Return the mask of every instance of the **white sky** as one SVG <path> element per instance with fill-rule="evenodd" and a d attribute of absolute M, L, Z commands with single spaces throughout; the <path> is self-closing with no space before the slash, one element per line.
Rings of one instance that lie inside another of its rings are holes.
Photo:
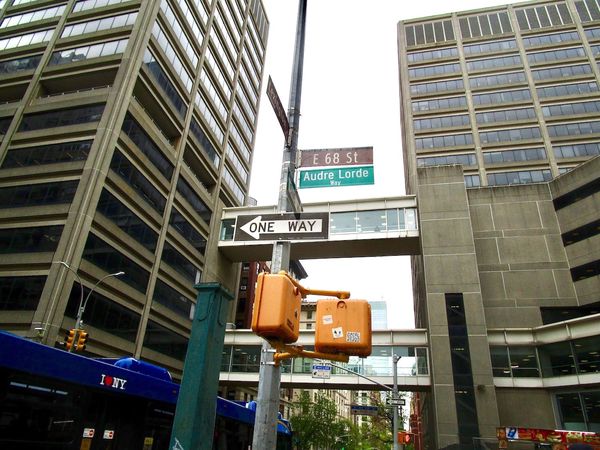
<path fill-rule="evenodd" d="M 375 184 L 370 186 L 300 189 L 300 197 L 304 204 L 319 201 L 398 196 L 405 195 L 401 146 L 396 25 L 398 21 L 444 13 L 514 3 L 509 0 L 460 0 L 452 2 L 437 0 L 307 0 L 307 20 L 299 140 L 299 149 L 373 146 Z M 267 78 L 271 77 L 287 112 L 298 4 L 298 0 L 263 0 L 270 25 L 264 80 L 250 187 L 250 194 L 261 205 L 273 205 L 277 203 L 284 140 L 280 126 L 265 94 Z M 388 307 L 388 326 L 395 329 L 414 328 L 409 257 L 382 257 L 349 259 L 305 260 L 301 261 L 310 276 L 301 283 L 308 288 L 351 291 L 353 298 L 387 301 Z"/>

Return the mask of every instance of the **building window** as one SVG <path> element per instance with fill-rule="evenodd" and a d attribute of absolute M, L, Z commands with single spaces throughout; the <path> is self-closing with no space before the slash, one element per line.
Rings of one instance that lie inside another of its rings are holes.
<path fill-rule="evenodd" d="M 524 184 L 544 182 L 550 181 L 552 177 L 550 170 L 532 170 L 528 171 L 519 171 L 505 172 L 489 173 L 487 176 L 489 186 Z"/>
<path fill-rule="evenodd" d="M 553 146 L 555 157 L 559 159 L 568 158 L 582 157 L 593 156 L 600 154 L 600 142 L 591 142 L 593 143 L 575 144 L 569 145 Z"/>
<path fill-rule="evenodd" d="M 542 98 L 586 94 L 598 91 L 598 86 L 596 82 L 592 82 L 586 81 L 586 82 L 567 84 L 563 84 L 538 88 L 537 89 L 538 96 Z"/>
<path fill-rule="evenodd" d="M 523 42 L 525 47 L 531 47 L 543 45 L 556 44 L 572 41 L 580 41 L 579 35 L 577 31 L 569 31 L 567 32 L 557 33 L 524 37 Z"/>
<path fill-rule="evenodd" d="M 164 282 L 160 279 L 157 279 L 153 295 L 153 300 L 158 303 L 164 306 L 179 316 L 191 320 L 194 308 L 194 302 Z"/>
<path fill-rule="evenodd" d="M 187 107 L 182 97 L 168 77 L 158 61 L 150 51 L 146 50 L 143 59 L 145 65 L 167 97 L 171 102 L 178 114 L 182 117 L 184 117 L 187 111 Z"/>
<path fill-rule="evenodd" d="M 473 77 L 470 77 L 469 82 L 471 88 L 483 88 L 501 85 L 510 84 L 514 84 L 525 83 L 526 80 L 524 72 L 513 72 L 511 73 L 506 73 L 495 75 L 489 75 Z"/>
<path fill-rule="evenodd" d="M 447 91 L 464 89 L 463 79 L 455 79 L 453 80 L 447 80 L 428 83 L 414 84 L 410 86 L 411 94 L 414 95 L 418 95 L 434 93 Z"/>
<path fill-rule="evenodd" d="M 113 41 L 86 46 L 74 48 L 58 51 L 53 53 L 48 64 L 49 66 L 66 64 L 73 62 L 79 62 L 90 59 L 118 54 L 120 54 L 124 52 L 128 42 L 128 39 L 121 39 L 123 40 Z"/>
<path fill-rule="evenodd" d="M 417 119 L 413 120 L 413 126 L 416 131 L 434 129 L 470 126 L 470 119 L 468 114 L 462 114 L 460 115 L 447 115 L 440 117 L 430 117 L 422 119 Z"/>
<path fill-rule="evenodd" d="M 141 315 L 116 302 L 111 300 L 95 291 L 90 296 L 83 317 L 86 324 L 95 328 L 126 340 L 130 342 L 135 342 Z M 74 283 L 69 298 L 65 313 L 68 317 L 75 318 L 78 311 L 81 293 L 81 289 L 79 283 Z M 84 299 L 90 294 L 90 290 L 85 286 L 83 290 Z"/>
<path fill-rule="evenodd" d="M 116 173 L 149 205 L 162 215 L 166 205 L 166 199 L 154 185 L 119 151 L 115 149 L 110 168 Z"/>
<path fill-rule="evenodd" d="M 518 108 L 520 109 L 501 110 L 482 112 L 476 114 L 476 122 L 479 124 L 495 123 L 502 122 L 517 121 L 535 119 L 536 117 L 535 110 L 532 108 Z"/>
<path fill-rule="evenodd" d="M 83 258 L 109 273 L 115 273 L 121 271 L 126 272 L 119 279 L 128 284 L 135 289 L 144 294 L 145 294 L 149 280 L 149 272 L 115 249 L 94 234 L 90 233 L 87 240 L 83 253 Z"/>
<path fill-rule="evenodd" d="M 458 57 L 458 49 L 455 47 L 451 47 L 449 48 L 437 49 L 418 52 L 412 52 L 407 54 L 407 59 L 409 63 L 421 62 L 446 58 L 454 57 Z"/>
<path fill-rule="evenodd" d="M 74 197 L 78 184 L 77 180 L 72 181 L 44 183 L 29 185 L 0 188 L 0 209 L 26 207 L 42 205 L 53 205 L 70 203 Z"/>
<path fill-rule="evenodd" d="M 485 164 L 488 164 L 513 162 L 546 160 L 546 156 L 545 149 L 540 147 L 541 148 L 536 148 L 517 150 L 506 150 L 494 152 L 485 152 L 483 155 Z"/>
<path fill-rule="evenodd" d="M 552 79 L 559 79 L 561 78 L 591 74 L 592 70 L 590 64 L 579 64 L 577 65 L 563 66 L 532 70 L 532 77 L 537 81 Z"/>
<path fill-rule="evenodd" d="M 0 51 L 2 51 L 14 48 L 48 42 L 54 32 L 54 29 L 50 29 L 48 30 L 44 30 L 32 33 L 9 37 L 4 39 L 0 39 Z"/>
<path fill-rule="evenodd" d="M 582 114 L 591 114 L 600 112 L 600 101 L 591 101 L 587 102 L 581 102 L 557 105 L 542 106 L 542 110 L 544 117 L 562 116 L 566 116 Z"/>
<path fill-rule="evenodd" d="M 503 142 L 509 142 L 525 140 L 539 139 L 541 135 L 539 127 L 531 127 L 527 128 L 508 129 L 495 131 L 483 132 L 478 133 L 482 144 L 491 144 Z"/>
<path fill-rule="evenodd" d="M 186 257 L 181 254 L 173 245 L 166 241 L 164 244 L 161 260 L 173 268 L 173 269 L 192 283 L 196 283 L 200 280 L 201 273 L 200 269 Z"/>
<path fill-rule="evenodd" d="M 38 276 L 12 277 L 0 277 L 0 311 L 12 311 L 16 310 L 23 311 L 36 311 L 46 280 L 46 276 Z"/>
<path fill-rule="evenodd" d="M 110 220 L 118 227 L 127 234 L 141 244 L 151 253 L 155 253 L 158 238 L 158 234 L 106 189 L 103 189 L 97 207 L 97 211 Z"/>
<path fill-rule="evenodd" d="M 122 130 L 148 158 L 165 177 L 170 181 L 174 170 L 174 166 L 134 118 L 129 114 L 127 114 L 122 126 Z"/>
<path fill-rule="evenodd" d="M 445 74 L 460 73 L 461 69 L 459 63 L 451 63 L 449 64 L 433 65 L 409 69 L 409 78 L 418 78 L 423 77 L 444 75 Z"/>
<path fill-rule="evenodd" d="M 105 104 L 89 105 L 79 107 L 69 108 L 25 115 L 17 131 L 22 132 L 73 125 L 95 122 L 99 121 L 102 115 Z"/>
<path fill-rule="evenodd" d="M 476 156 L 473 154 L 463 154 L 459 155 L 446 155 L 427 157 L 417 157 L 417 167 L 436 166 L 443 165 L 460 164 L 466 166 L 472 166 L 476 165 Z"/>
<path fill-rule="evenodd" d="M 176 208 L 173 208 L 171 214 L 169 224 L 175 228 L 186 240 L 191 245 L 201 254 L 204 254 L 206 247 L 206 238 L 190 223 L 187 220 Z"/>
<path fill-rule="evenodd" d="M 519 90 L 513 90 L 498 92 L 475 94 L 472 96 L 474 105 L 490 105 L 494 104 L 515 102 L 529 100 L 532 98 L 529 89 L 521 89 Z"/>
<path fill-rule="evenodd" d="M 0 254 L 32 253 L 39 252 L 54 252 L 56 249 L 63 230 L 63 225 L 57 226 L 45 226 L 5 229 L 0 229 Z"/>
<path fill-rule="evenodd" d="M 413 112 L 419 112 L 435 110 L 441 109 L 462 108 L 466 107 L 466 96 L 458 96 L 460 97 L 455 97 L 439 98 L 430 100 L 422 101 L 416 101 L 412 102 L 412 108 Z"/>
<path fill-rule="evenodd" d="M 464 177 L 465 183 L 466 188 L 479 187 L 481 186 L 480 182 L 480 178 L 479 175 L 465 175 Z"/>
<path fill-rule="evenodd" d="M 551 125 L 547 126 L 548 133 L 551 137 L 555 137 L 577 135 L 595 134 L 600 133 L 600 121 L 590 121 L 588 122 L 583 122 L 571 123 L 555 125 Z"/>
<path fill-rule="evenodd" d="M 88 141 L 70 142 L 38 146 L 34 147 L 11 149 L 9 150 L 5 159 L 2 164 L 1 168 L 13 168 L 58 163 L 80 161 L 87 159 L 93 141 L 86 140 Z"/>
<path fill-rule="evenodd" d="M 137 12 L 127 14 L 123 14 L 104 18 L 97 20 L 93 20 L 79 23 L 72 25 L 65 26 L 61 38 L 65 38 L 75 36 L 111 29 L 129 26 L 133 25 L 137 17 Z"/>
<path fill-rule="evenodd" d="M 10 74 L 17 73 L 23 71 L 36 69 L 41 59 L 41 55 L 36 55 L 34 56 L 24 57 L 0 62 L 0 74 Z"/>
<path fill-rule="evenodd" d="M 510 66 L 516 66 L 521 65 L 521 59 L 519 55 L 511 55 L 499 57 L 467 61 L 467 68 L 469 71 L 478 70 L 495 69 Z"/>
<path fill-rule="evenodd" d="M 180 173 L 177 183 L 177 192 L 190 204 L 192 208 L 200 217 L 200 218 L 206 222 L 206 224 L 210 224 L 212 212 L 208 206 L 196 193 L 192 188 L 188 182 L 184 180 Z"/>
<path fill-rule="evenodd" d="M 583 47 L 576 47 L 572 48 L 569 48 L 553 50 L 541 52 L 531 53 L 527 54 L 527 58 L 530 63 L 541 63 L 574 58 L 580 58 L 585 57 L 585 52 Z"/>
<path fill-rule="evenodd" d="M 516 39 L 509 39 L 507 40 L 497 40 L 481 43 L 466 45 L 462 46 L 465 54 L 475 54 L 493 52 L 500 52 L 508 50 L 517 48 Z"/>
<path fill-rule="evenodd" d="M 185 360 L 188 344 L 188 339 L 149 319 L 144 338 L 144 346 L 150 349 L 158 352 L 181 361 Z"/>
<path fill-rule="evenodd" d="M 109 5 L 113 5 L 129 1 L 131 0 L 81 0 L 76 3 L 73 9 L 73 13 L 102 7 Z"/>

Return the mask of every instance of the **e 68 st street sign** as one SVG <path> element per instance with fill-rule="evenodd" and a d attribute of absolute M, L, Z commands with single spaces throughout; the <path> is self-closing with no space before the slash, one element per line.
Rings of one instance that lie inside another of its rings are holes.
<path fill-rule="evenodd" d="M 317 169 L 299 171 L 299 188 L 310 188 L 329 187 L 346 186 L 367 185 L 374 184 L 374 168 L 371 164 L 370 166 L 337 167 Z"/>
<path fill-rule="evenodd" d="M 284 213 L 282 214 L 243 215 L 237 217 L 234 239 L 236 241 L 279 240 L 327 239 L 329 232 L 329 213 Z"/>

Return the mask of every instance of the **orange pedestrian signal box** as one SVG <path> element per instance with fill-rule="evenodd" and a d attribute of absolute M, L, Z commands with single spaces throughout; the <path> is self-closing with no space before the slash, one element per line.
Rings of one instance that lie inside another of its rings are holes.
<path fill-rule="evenodd" d="M 372 346 L 371 331 L 371 308 L 369 303 L 365 300 L 350 299 L 346 300 L 334 299 L 323 299 L 317 301 L 316 316 L 315 351 L 325 353 L 341 353 L 351 356 L 368 357 L 371 353 Z"/>
<path fill-rule="evenodd" d="M 301 295 L 299 288 L 295 286 L 289 277 L 284 274 L 276 274 L 260 273 L 258 276 L 253 307 L 253 311 L 251 328 L 258 335 L 266 339 L 278 339 L 285 343 L 292 343 L 297 341 L 299 336 L 299 329 L 301 305 Z"/>

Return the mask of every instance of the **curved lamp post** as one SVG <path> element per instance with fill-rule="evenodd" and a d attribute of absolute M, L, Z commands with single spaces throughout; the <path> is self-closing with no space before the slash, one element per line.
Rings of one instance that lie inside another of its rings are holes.
<path fill-rule="evenodd" d="M 97 286 L 101 284 L 104 280 L 110 277 L 115 277 L 120 276 L 125 274 L 125 272 L 121 271 L 114 273 L 108 274 L 106 275 L 96 282 L 92 289 L 88 293 L 84 301 L 84 289 L 82 281 L 80 277 L 77 272 L 64 261 L 58 261 L 57 263 L 61 264 L 69 270 L 75 275 L 78 280 L 81 289 L 79 306 L 77 311 L 75 327 L 76 330 L 79 330 L 83 322 L 82 317 L 92 293 L 93 293 Z M 68 350 L 71 351 L 72 347 Z"/>

